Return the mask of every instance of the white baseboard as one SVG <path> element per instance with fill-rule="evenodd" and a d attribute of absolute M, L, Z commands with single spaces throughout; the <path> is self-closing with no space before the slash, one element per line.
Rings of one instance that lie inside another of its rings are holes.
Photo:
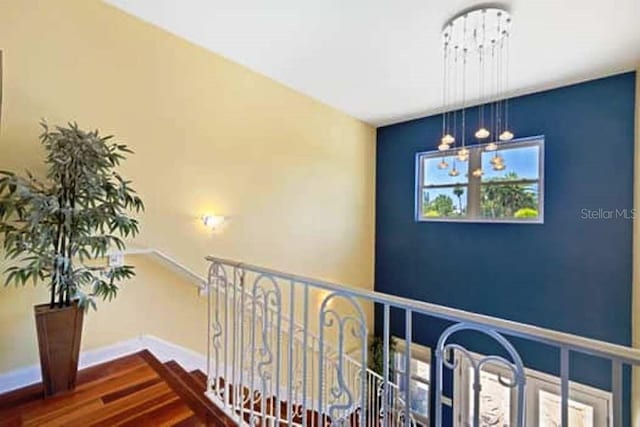
<path fill-rule="evenodd" d="M 173 343 L 151 335 L 143 335 L 141 338 L 143 345 L 142 349 L 146 349 L 153 353 L 155 357 L 164 363 L 170 360 L 174 360 L 180 364 L 186 371 L 200 370 L 206 374 L 206 356 L 182 346 Z"/>
<path fill-rule="evenodd" d="M 80 352 L 79 369 L 81 369 L 108 361 L 146 349 L 162 362 L 174 360 L 180 364 L 185 370 L 190 371 L 198 369 L 206 373 L 206 356 L 186 348 L 151 335 L 142 335 L 142 336 L 96 349 Z M 41 373 L 40 366 L 36 364 L 0 374 L 0 393 L 24 387 L 41 381 Z"/>

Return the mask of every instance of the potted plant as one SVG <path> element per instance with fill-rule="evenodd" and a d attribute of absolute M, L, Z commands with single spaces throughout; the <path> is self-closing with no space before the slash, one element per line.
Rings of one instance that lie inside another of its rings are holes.
<path fill-rule="evenodd" d="M 369 336 L 368 351 L 368 368 L 379 375 L 383 378 L 385 374 L 384 355 L 384 341 L 383 337 L 376 335 Z M 372 403 L 372 408 L 383 408 L 383 391 L 379 384 L 375 381 L 368 385 L 368 402 Z M 389 376 L 386 380 L 391 381 L 394 377 L 396 348 L 397 343 L 394 337 L 389 337 L 388 358 L 388 372 Z M 374 418 L 380 417 L 380 413 L 369 415 Z M 371 411 L 371 407 L 366 410 Z"/>
<path fill-rule="evenodd" d="M 119 165 L 131 151 L 124 145 L 112 142 L 111 136 L 103 137 L 96 131 L 83 131 L 74 123 L 52 130 L 43 122 L 43 132 L 40 139 L 46 154 L 46 177 L 40 178 L 29 172 L 24 176 L 0 170 L 0 234 L 3 238 L 5 256 L 14 262 L 6 271 L 6 284 L 24 285 L 30 282 L 48 284 L 50 292 L 50 302 L 34 307 L 43 383 L 46 396 L 73 389 L 75 385 L 84 312 L 90 307 L 96 309 L 96 298 L 111 300 L 118 292 L 118 282 L 134 276 L 134 268 L 130 266 L 108 267 L 98 261 L 112 248 L 125 249 L 123 238 L 135 236 L 139 230 L 139 223 L 130 213 L 144 210 L 144 204 L 131 186 L 117 171 Z"/>
<path fill-rule="evenodd" d="M 382 376 L 384 375 L 384 340 L 381 336 L 373 335 L 369 337 L 369 347 L 368 364 L 369 369 Z M 389 337 L 388 361 L 389 373 L 392 374 L 395 368 L 395 364 L 394 360 L 395 356 L 397 343 L 394 337 Z"/>

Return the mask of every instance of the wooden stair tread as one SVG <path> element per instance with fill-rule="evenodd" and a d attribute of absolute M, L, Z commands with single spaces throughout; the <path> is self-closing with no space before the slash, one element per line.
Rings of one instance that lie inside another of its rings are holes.
<path fill-rule="evenodd" d="M 322 423 L 317 411 L 310 409 L 306 409 L 307 426 L 314 427 L 319 427 Z M 280 407 L 279 416 L 282 421 L 277 424 L 284 426 L 288 426 L 288 401 L 280 400 Z M 275 397 L 273 396 L 264 399 L 265 407 L 265 414 L 268 416 L 276 415 L 278 411 L 276 410 Z M 262 400 L 258 400 L 253 405 L 254 412 L 253 413 L 257 420 L 257 425 L 262 427 L 266 424 L 262 420 Z M 232 384 L 227 384 L 223 378 L 218 378 L 218 384 L 220 388 L 225 388 L 225 384 L 231 399 L 231 404 L 235 398 L 234 387 Z M 245 422 L 250 423 L 251 411 L 251 402 L 245 402 L 244 407 L 243 418 Z M 302 424 L 304 417 L 300 414 L 295 413 L 292 417 L 292 423 Z M 248 396 L 249 390 L 247 387 L 243 387 L 243 396 Z M 327 416 L 324 420 L 326 425 L 330 425 L 330 420 Z M 206 380 L 206 376 L 202 373 L 199 374 Z M 299 408 L 298 404 L 293 406 Z M 237 409 L 236 413 L 241 413 Z"/>
<path fill-rule="evenodd" d="M 226 424 L 223 425 L 238 425 L 234 421 L 217 406 L 213 403 L 204 395 L 206 388 L 206 376 L 200 371 L 187 372 L 183 367 L 173 360 L 165 363 L 165 366 L 173 372 L 185 385 L 190 390 L 200 398 L 208 409 L 216 414 L 220 418 L 224 419 Z M 193 372 L 199 373 L 194 376 Z"/>
<path fill-rule="evenodd" d="M 44 399 L 42 384 L 34 384 L 0 395 L 0 427 L 37 425 L 42 426 L 146 426 L 230 426 L 236 424 L 204 396 L 204 385 L 201 373 L 193 376 L 176 364 L 171 369 L 161 363 L 149 351 L 142 351 L 79 371 L 76 390 Z"/>
<path fill-rule="evenodd" d="M 169 385 L 206 425 L 215 426 L 236 426 L 237 424 L 215 405 L 202 393 L 198 391 L 198 386 L 192 382 L 193 380 L 188 372 L 175 362 L 171 363 L 163 364 L 149 352 L 145 350 L 140 353 L 147 362 Z"/>
<path fill-rule="evenodd" d="M 207 377 L 200 369 L 188 372 L 174 360 L 164 364 L 146 350 L 84 369 L 78 373 L 77 388 L 72 392 L 43 400 L 42 384 L 35 384 L 0 395 L 0 427 L 36 425 L 94 426 L 100 427 L 123 426 L 127 427 L 150 426 L 237 426 L 236 422 L 205 396 Z M 263 426 L 265 420 L 261 419 L 262 405 L 269 416 L 277 414 L 286 421 L 288 404 L 282 400 L 277 407 L 272 396 L 253 405 L 257 418 L 256 426 Z M 321 426 L 317 411 L 307 410 L 307 426 Z M 348 417 L 351 425 L 358 426 L 357 412 Z M 248 401 L 243 418 L 248 421 L 248 410 L 251 405 Z M 226 384 L 229 395 L 233 396 L 233 384 Z M 292 420 L 297 423 L 302 423 L 302 417 L 296 414 Z M 219 379 L 219 387 L 225 387 L 225 381 Z M 247 396 L 250 390 L 245 387 L 242 394 Z M 278 425 L 287 425 L 282 420 Z"/>
<path fill-rule="evenodd" d="M 195 370 L 190 372 L 190 374 L 198 384 L 203 393 L 206 391 L 207 383 L 207 376 L 202 371 L 198 370 Z"/>
<path fill-rule="evenodd" d="M 201 426 L 202 424 L 197 417 L 197 416 L 194 415 L 191 417 L 183 420 L 173 425 L 173 427 L 188 427 Z"/>
<path fill-rule="evenodd" d="M 120 425 L 122 427 L 135 427 L 143 425 L 177 425 L 189 419 L 192 420 L 194 426 L 200 426 L 204 425 L 187 405 L 179 399 L 175 399 L 153 407 L 145 412 L 136 414 Z M 111 425 L 105 423 L 105 427 Z"/>

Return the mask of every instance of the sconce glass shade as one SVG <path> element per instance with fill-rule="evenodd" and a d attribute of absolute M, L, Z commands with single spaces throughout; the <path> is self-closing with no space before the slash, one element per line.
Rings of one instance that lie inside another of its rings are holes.
<path fill-rule="evenodd" d="M 483 174 L 483 172 L 481 168 L 478 168 L 471 172 L 474 177 L 481 177 Z"/>
<path fill-rule="evenodd" d="M 509 141 L 513 139 L 514 138 L 514 134 L 508 130 L 504 130 L 499 136 L 500 141 Z"/>
<path fill-rule="evenodd" d="M 478 139 L 484 139 L 489 137 L 490 136 L 490 132 L 486 128 L 482 127 L 475 132 L 475 137 Z"/>
<path fill-rule="evenodd" d="M 205 226 L 213 230 L 220 226 L 225 220 L 225 216 L 213 215 L 205 215 L 203 216 L 202 217 L 202 221 Z"/>

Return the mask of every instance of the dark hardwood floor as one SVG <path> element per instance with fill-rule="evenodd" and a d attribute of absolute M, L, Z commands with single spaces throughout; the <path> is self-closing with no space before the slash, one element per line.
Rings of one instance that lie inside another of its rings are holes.
<path fill-rule="evenodd" d="M 236 426 L 235 422 L 230 419 L 204 396 L 206 376 L 200 371 L 188 372 L 175 362 L 163 364 L 147 350 L 79 371 L 76 390 L 44 400 L 41 383 L 0 395 L 0 426 L 190 426 Z"/>

